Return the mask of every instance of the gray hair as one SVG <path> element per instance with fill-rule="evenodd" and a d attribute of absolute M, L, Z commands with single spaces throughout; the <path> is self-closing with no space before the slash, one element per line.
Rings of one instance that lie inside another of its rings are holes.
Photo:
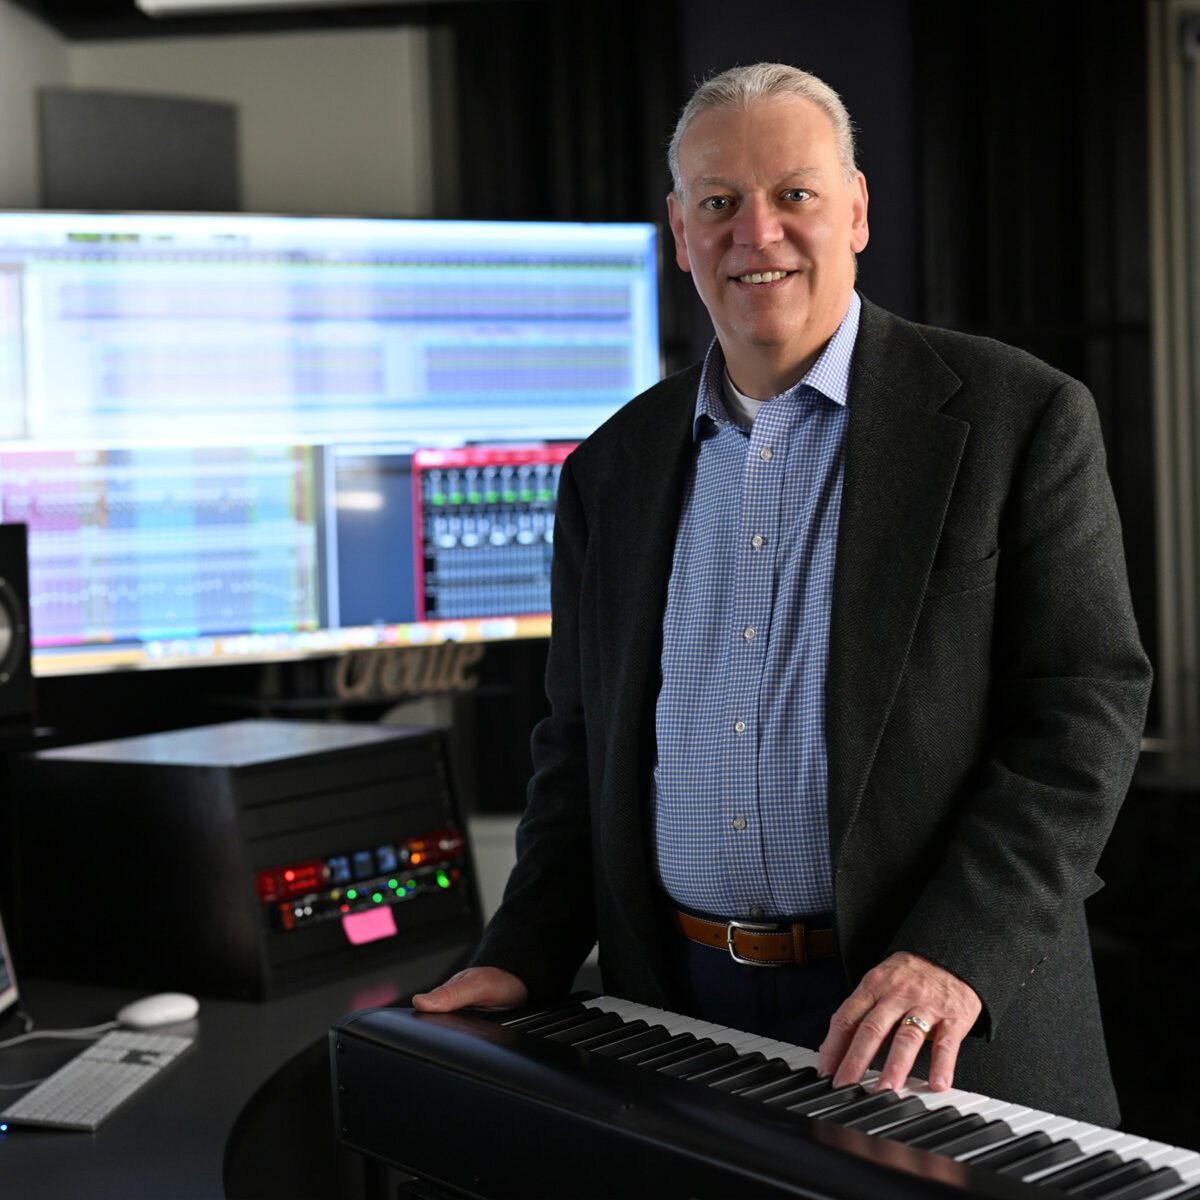
<path fill-rule="evenodd" d="M 841 99 L 831 87 L 814 75 L 789 65 L 777 63 L 759 63 L 749 66 L 734 67 L 708 78 L 695 91 L 680 115 L 669 144 L 668 163 L 675 193 L 683 191 L 679 163 L 679 148 L 683 137 L 693 120 L 702 113 L 714 109 L 746 108 L 755 101 L 795 96 L 813 102 L 825 112 L 832 123 L 839 160 L 847 179 L 853 178 L 856 170 L 853 123 Z"/>

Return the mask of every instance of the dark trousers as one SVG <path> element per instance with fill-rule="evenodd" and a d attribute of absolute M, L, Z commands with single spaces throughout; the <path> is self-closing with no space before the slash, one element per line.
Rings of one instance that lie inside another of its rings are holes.
<path fill-rule="evenodd" d="M 737 963 L 727 951 L 696 944 L 679 934 L 673 942 L 674 972 L 684 1014 L 815 1050 L 826 1037 L 831 1016 L 851 992 L 840 959 L 819 960 L 803 966 L 762 967 Z"/>

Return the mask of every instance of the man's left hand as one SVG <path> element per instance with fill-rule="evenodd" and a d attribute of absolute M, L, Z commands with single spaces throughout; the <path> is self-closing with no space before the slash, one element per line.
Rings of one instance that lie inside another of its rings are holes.
<path fill-rule="evenodd" d="M 880 1090 L 897 1090 L 903 1086 L 927 1037 L 932 1041 L 929 1085 L 933 1091 L 945 1090 L 951 1086 L 959 1048 L 980 1014 L 982 1003 L 974 990 L 951 973 L 914 954 L 899 951 L 865 974 L 860 984 L 832 1016 L 829 1033 L 820 1048 L 818 1069 L 822 1075 L 833 1075 L 834 1087 L 859 1082 L 889 1036 L 892 1044 L 876 1087 Z M 918 1025 L 902 1023 L 910 1015 L 930 1025 L 928 1035 Z"/>

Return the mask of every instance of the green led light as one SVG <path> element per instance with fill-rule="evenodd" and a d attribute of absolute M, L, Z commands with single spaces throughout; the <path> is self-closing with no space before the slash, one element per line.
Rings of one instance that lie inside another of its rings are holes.
<path fill-rule="evenodd" d="M 466 494 L 470 503 L 479 503 L 481 499 L 481 493 L 473 491 Z"/>
<path fill-rule="evenodd" d="M 499 493 L 493 490 L 486 493 L 486 500 L 490 503 L 495 503 L 499 498 Z"/>
<path fill-rule="evenodd" d="M 406 883 L 406 888 L 410 889 L 414 889 L 416 885 L 415 880 L 409 879 Z"/>
<path fill-rule="evenodd" d="M 461 492 L 452 492 L 450 495 L 450 502 L 456 505 L 462 504 L 465 495 Z"/>
<path fill-rule="evenodd" d="M 374 892 L 372 896 L 373 901 L 378 904 L 382 902 L 383 898 L 382 894 L 378 892 Z"/>
<path fill-rule="evenodd" d="M 357 890 L 352 888 L 347 890 L 346 895 L 347 899 L 352 900 L 356 899 L 358 895 Z"/>
<path fill-rule="evenodd" d="M 389 888 L 396 889 L 400 887 L 398 880 L 394 879 L 389 879 L 388 884 Z"/>
<path fill-rule="evenodd" d="M 503 499 L 507 502 L 512 502 L 516 500 L 517 496 L 516 492 L 510 490 L 506 490 L 502 494 Z"/>
<path fill-rule="evenodd" d="M 443 872 L 439 871 L 437 874 L 437 882 L 440 887 L 445 888 L 450 887 L 450 878 Z"/>
<path fill-rule="evenodd" d="M 446 499 L 444 495 L 436 494 L 431 498 L 434 505 L 442 505 L 446 503 Z"/>

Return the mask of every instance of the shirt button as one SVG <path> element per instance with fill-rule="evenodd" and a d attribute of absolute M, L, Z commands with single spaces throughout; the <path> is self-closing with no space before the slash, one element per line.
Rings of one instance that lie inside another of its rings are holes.
<path fill-rule="evenodd" d="M 773 449 L 770 447 L 763 447 L 759 452 L 760 459 L 764 462 L 769 462 L 773 457 Z"/>
<path fill-rule="evenodd" d="M 755 628 L 751 626 L 747 626 L 743 631 L 742 637 L 747 641 L 751 641 L 756 636 L 756 632 Z"/>
<path fill-rule="evenodd" d="M 765 911 L 761 905 L 755 904 L 751 906 L 749 911 L 752 918 L 759 919 L 763 918 L 765 914 Z"/>
<path fill-rule="evenodd" d="M 747 823 L 745 817 L 741 815 L 738 815 L 733 818 L 732 823 L 733 828 L 739 832 L 745 829 Z"/>
<path fill-rule="evenodd" d="M 733 728 L 736 733 L 741 734 L 745 732 L 747 727 L 746 722 L 740 719 L 734 722 Z"/>
<path fill-rule="evenodd" d="M 761 549 L 765 542 L 765 538 L 760 534 L 755 534 L 750 540 L 751 546 L 756 550 Z"/>

